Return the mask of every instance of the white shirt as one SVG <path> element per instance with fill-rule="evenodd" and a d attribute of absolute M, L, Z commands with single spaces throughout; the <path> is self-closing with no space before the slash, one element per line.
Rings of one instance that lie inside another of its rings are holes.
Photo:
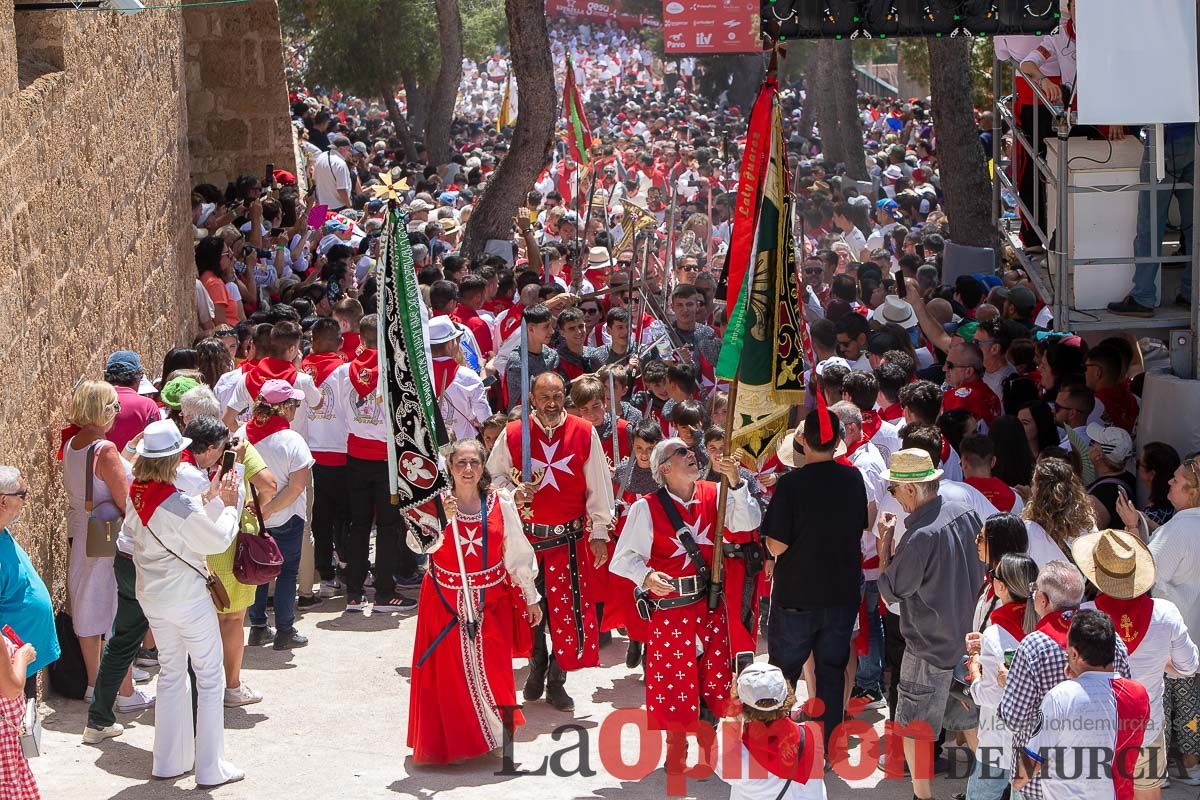
<path fill-rule="evenodd" d="M 347 164 L 340 154 L 332 151 L 322 153 L 313 160 L 313 173 L 316 190 L 317 203 L 327 205 L 330 210 L 339 210 L 347 206 L 338 195 L 338 189 L 350 193 L 352 186 L 351 174 Z"/>
<path fill-rule="evenodd" d="M 881 420 L 881 426 L 871 438 L 870 443 L 876 447 L 882 460 L 886 463 L 890 462 L 891 455 L 902 449 L 902 439 L 897 426 L 893 423 L 885 420 Z M 869 365 L 864 371 L 871 371 Z"/>
<path fill-rule="evenodd" d="M 642 586 L 646 577 L 652 570 L 648 565 L 654 536 L 654 528 L 648 497 L 643 497 L 632 503 L 609 567 L 610 572 L 627 578 L 637 586 Z M 758 528 L 761 523 L 761 511 L 758 503 L 750 498 L 748 482 L 743 480 L 739 488 L 729 490 L 725 518 L 725 528 L 732 532 L 750 531 Z M 686 508 L 700 501 L 693 495 L 693 499 L 686 501 L 670 493 L 670 497 Z"/>
<path fill-rule="evenodd" d="M 195 303 L 198 321 L 201 327 L 208 327 L 213 325 L 215 317 L 215 308 L 214 303 L 201 282 L 197 279 L 195 282 Z"/>
<path fill-rule="evenodd" d="M 244 377 L 244 373 L 240 368 L 237 367 L 221 375 L 213 389 L 221 408 L 223 409 L 229 406 L 239 382 Z M 247 421 L 239 415 L 239 421 L 243 422 Z"/>
<path fill-rule="evenodd" d="M 880 495 L 886 495 L 888 483 L 882 476 L 888 468 L 877 447 L 871 442 L 866 442 L 858 447 L 849 457 L 851 462 L 861 473 L 867 493 L 868 503 L 874 502 L 878 505 Z M 861 549 L 864 562 L 877 556 L 875 533 L 874 529 L 866 529 L 862 534 Z M 880 572 L 879 566 L 869 568 L 864 566 L 863 573 L 864 580 L 877 580 Z"/>
<path fill-rule="evenodd" d="M 1130 677 L 1142 683 L 1149 695 L 1150 717 L 1143 743 L 1152 742 L 1163 728 L 1164 720 L 1163 694 L 1164 690 L 1164 665 L 1169 664 L 1183 676 L 1192 676 L 1200 665 L 1200 654 L 1177 607 L 1169 600 L 1155 599 L 1149 626 L 1137 648 L 1128 653 Z M 1081 608 L 1096 609 L 1095 602 L 1081 604 Z M 1121 621 L 1116 619 L 1117 634 L 1122 635 Z"/>
<path fill-rule="evenodd" d="M 852 227 L 850 231 L 842 234 L 844 239 L 849 246 L 854 257 L 857 260 L 861 258 L 862 251 L 867 248 L 867 239 L 857 227 Z"/>
<path fill-rule="evenodd" d="M 337 391 L 338 383 L 332 379 L 333 373 L 329 374 L 319 387 L 315 387 L 321 398 L 319 407 L 306 404 L 297 412 L 297 417 L 304 416 L 306 431 L 305 439 L 312 451 L 344 454 L 347 449 L 347 440 L 348 436 L 346 399 Z"/>
<path fill-rule="evenodd" d="M 729 800 L 826 800 L 827 795 L 820 768 L 814 769 L 815 774 L 804 783 L 792 782 L 784 793 L 785 780 L 759 766 L 756 762 L 751 768 L 751 756 L 745 745 L 739 740 L 736 745 L 740 750 L 740 770 L 737 777 L 726 776 L 724 772 L 728 759 L 722 756 L 719 777 L 731 787 Z M 805 747 L 814 747 L 812 728 L 805 730 Z"/>
<path fill-rule="evenodd" d="M 234 410 L 239 419 L 251 409 L 253 402 L 246 384 L 245 373 L 242 373 L 240 379 L 234 385 L 232 393 L 225 406 Z M 312 408 L 319 406 L 322 400 L 322 394 L 316 387 L 312 379 L 307 373 L 298 372 L 293 386 L 304 394 L 303 405 Z M 307 438 L 308 432 L 307 426 L 308 414 L 302 413 L 308 409 L 302 408 L 296 415 L 290 426 L 292 430 L 297 432 L 302 438 Z"/>
<path fill-rule="evenodd" d="M 1071 562 L 1042 526 L 1038 523 L 1030 520 L 1025 520 L 1028 542 L 1026 553 L 1030 558 L 1034 560 L 1040 570 L 1047 563 L 1054 560 Z"/>
<path fill-rule="evenodd" d="M 305 440 L 293 430 L 281 430 L 254 443 L 255 448 L 275 477 L 277 486 L 277 493 L 284 491 L 289 484 L 293 473 L 311 467 L 314 462 L 311 452 Z M 307 520 L 307 486 L 287 507 L 277 511 L 264 519 L 265 525 L 269 528 L 279 527 L 287 522 L 295 515 Z"/>
<path fill-rule="evenodd" d="M 476 437 L 483 423 L 491 414 L 491 409 L 486 397 L 486 390 L 479 376 L 469 368 L 460 365 L 452 381 L 443 391 L 438 400 L 438 406 L 447 425 L 453 432 L 456 440 L 472 439 Z"/>
<path fill-rule="evenodd" d="M 999 625 L 989 624 L 982 633 L 980 655 L 981 677 L 970 684 L 970 695 L 980 707 L 976 759 L 985 757 L 993 775 L 1000 769 L 1009 770 L 1012 763 L 1012 735 L 999 715 L 998 709 L 1005 690 L 997 682 L 998 671 L 1004 664 L 1004 651 L 1009 650 L 1015 651 L 1019 643 L 1013 635 Z"/>
<path fill-rule="evenodd" d="M 1002 388 L 1003 381 L 1010 375 L 1015 374 L 1016 370 L 1010 364 L 1006 364 L 1001 369 L 990 372 L 985 372 L 982 379 L 985 383 L 995 394 L 997 398 L 1003 399 Z"/>
<path fill-rule="evenodd" d="M 1177 608 L 1189 629 L 1200 631 L 1200 580 L 1196 579 L 1200 571 L 1200 508 L 1187 508 L 1179 511 L 1166 523 L 1155 531 L 1150 538 L 1149 547 L 1155 561 L 1156 581 L 1152 591 L 1155 597 L 1170 600 Z"/>

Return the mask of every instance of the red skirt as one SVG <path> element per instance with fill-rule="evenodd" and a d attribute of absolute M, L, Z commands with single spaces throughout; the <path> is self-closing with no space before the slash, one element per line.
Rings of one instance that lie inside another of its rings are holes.
<path fill-rule="evenodd" d="M 486 602 L 477 636 L 473 641 L 461 626 L 455 625 L 420 667 L 417 663 L 453 618 L 438 595 L 431 573 L 426 575 L 422 586 L 414 647 L 409 710 L 408 743 L 416 763 L 448 763 L 478 757 L 502 746 L 503 724 L 524 725 L 524 719 L 517 706 L 512 660 L 518 637 L 513 591 L 506 583 L 486 589 Z M 458 590 L 441 588 L 441 596 L 464 618 Z"/>

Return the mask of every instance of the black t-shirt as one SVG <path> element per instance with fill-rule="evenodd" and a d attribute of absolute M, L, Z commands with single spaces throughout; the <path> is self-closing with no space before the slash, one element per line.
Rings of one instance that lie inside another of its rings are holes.
<path fill-rule="evenodd" d="M 1088 487 L 1088 493 L 1097 499 L 1105 508 L 1108 512 L 1110 517 L 1108 527 L 1122 524 L 1117 510 L 1117 501 L 1119 494 L 1118 487 L 1123 487 L 1131 500 L 1136 494 L 1136 479 L 1130 472 L 1123 472 L 1119 474 L 1099 478 Z"/>
<path fill-rule="evenodd" d="M 867 494 L 861 474 L 856 468 L 830 461 L 814 463 L 783 475 L 779 480 L 763 521 L 762 534 L 789 546 L 778 559 L 775 568 L 772 602 L 786 608 L 801 609 L 852 607 L 859 604 L 862 578 L 861 567 L 861 536 L 868 523 Z"/>

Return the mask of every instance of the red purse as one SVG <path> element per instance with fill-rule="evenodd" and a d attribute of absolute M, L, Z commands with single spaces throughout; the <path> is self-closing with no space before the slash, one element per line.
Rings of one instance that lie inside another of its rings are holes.
<path fill-rule="evenodd" d="M 268 533 L 260 511 L 256 489 L 251 482 L 250 488 L 254 510 L 259 526 L 259 532 L 255 534 L 238 531 L 233 568 L 234 575 L 239 582 L 246 585 L 259 585 L 267 583 L 279 575 L 284 559 L 281 551 L 273 537 Z"/>

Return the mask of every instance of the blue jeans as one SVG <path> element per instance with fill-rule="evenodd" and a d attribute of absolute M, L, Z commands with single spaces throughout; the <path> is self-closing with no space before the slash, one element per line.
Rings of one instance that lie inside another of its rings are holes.
<path fill-rule="evenodd" d="M 883 646 L 884 638 L 883 623 L 879 613 L 879 594 L 876 580 L 869 580 L 864 583 L 863 591 L 867 614 L 867 623 L 869 631 L 869 649 L 866 655 L 858 657 L 855 686 L 859 688 L 881 690 L 881 682 L 883 671 Z"/>
<path fill-rule="evenodd" d="M 283 556 L 283 564 L 275 582 L 274 605 L 276 627 L 278 632 L 290 631 L 294 627 L 297 580 L 305 523 L 301 516 L 295 515 L 282 525 L 266 529 L 276 542 Z M 248 614 L 251 625 L 261 627 L 267 624 L 268 583 L 258 586 L 254 603 L 249 607 Z"/>
<path fill-rule="evenodd" d="M 1003 769 L 995 764 L 987 765 L 980 759 L 974 759 L 972 772 L 969 777 L 966 792 L 966 800 L 1000 800 L 1010 783 L 1010 777 L 1009 770 Z M 1020 793 L 1013 791 L 1010 795 L 1010 800 L 1021 800 Z"/>
<path fill-rule="evenodd" d="M 858 607 L 810 609 L 783 608 L 776 603 L 772 605 L 767 634 L 769 662 L 780 668 L 786 678 L 794 684 L 801 680 L 804 665 L 811 654 L 814 658 L 817 697 L 824 706 L 822 718 L 826 743 L 843 720 L 844 709 L 845 671 L 848 661 L 854 621 L 858 611 Z"/>
<path fill-rule="evenodd" d="M 1189 126 L 1183 133 L 1168 131 L 1164 137 L 1165 187 L 1157 192 L 1157 228 L 1151 231 L 1149 191 L 1139 192 L 1137 230 L 1134 245 L 1135 257 L 1149 257 L 1152 253 L 1152 245 L 1158 244 L 1154 251 L 1160 251 L 1166 227 L 1168 210 L 1172 193 L 1171 183 L 1192 183 L 1194 171 L 1195 126 Z M 1151 308 L 1156 307 L 1159 264 L 1136 264 L 1131 295 L 1138 304 Z M 1183 253 L 1193 254 L 1193 236 L 1192 227 L 1194 194 L 1192 189 L 1177 190 L 1183 235 Z M 1154 166 L 1150 159 L 1150 147 L 1144 149 L 1140 177 L 1142 181 L 1149 181 Z M 1185 297 L 1190 298 L 1192 277 L 1191 263 L 1187 263 L 1179 291 Z"/>

